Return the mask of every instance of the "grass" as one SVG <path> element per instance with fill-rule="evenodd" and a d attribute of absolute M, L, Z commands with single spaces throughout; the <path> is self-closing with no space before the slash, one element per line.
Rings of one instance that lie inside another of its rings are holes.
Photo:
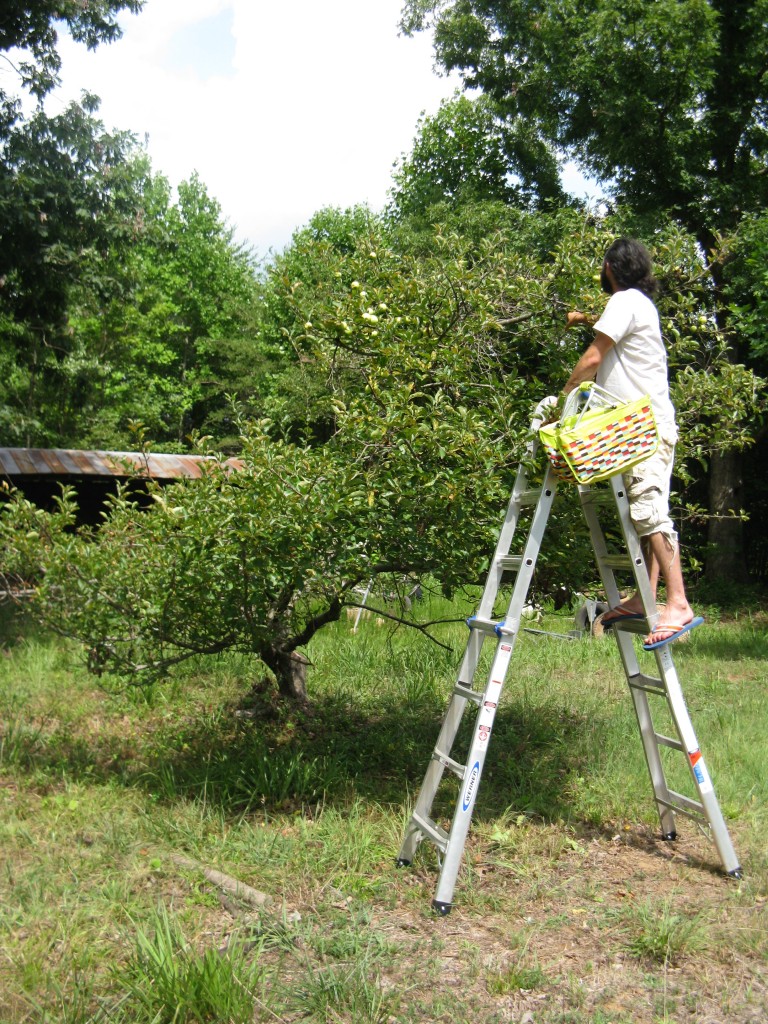
<path fill-rule="evenodd" d="M 155 913 L 148 932 L 135 926 L 135 948 L 127 963 L 115 972 L 116 985 L 125 993 L 118 1008 L 118 1016 L 128 1021 L 148 1020 L 163 1024 L 172 1024 L 179 1020 L 211 1021 L 224 1020 L 233 1024 L 248 1024 L 253 1018 L 260 973 L 259 958 L 248 954 L 245 943 L 235 937 L 224 951 L 208 947 L 201 952 L 193 948 L 162 903 Z"/>
<path fill-rule="evenodd" d="M 629 926 L 628 948 L 633 955 L 663 964 L 675 964 L 693 948 L 700 949 L 705 947 L 708 939 L 699 914 L 689 916 L 684 911 L 684 900 L 678 899 L 675 904 L 668 898 L 659 903 L 649 898 L 631 908 L 630 912 L 624 916 Z"/>
<path fill-rule="evenodd" d="M 321 632 L 312 643 L 311 702 L 306 708 L 285 705 L 243 658 L 193 665 L 164 687 L 107 694 L 83 672 L 77 652 L 23 628 L 0 662 L 0 1021 L 68 1024 L 233 1021 L 385 1022 L 452 1021 L 491 1024 L 531 1016 L 539 1024 L 763 1019 L 768 1009 L 765 980 L 768 951 L 768 767 L 765 756 L 766 618 L 758 614 L 723 617 L 708 608 L 706 624 L 674 654 L 694 724 L 746 876 L 740 883 L 721 877 L 715 848 L 693 823 L 680 818 L 676 844 L 662 843 L 632 706 L 612 639 L 567 641 L 529 633 L 520 638 L 496 722 L 451 916 L 438 920 L 429 909 L 436 881 L 436 852 L 425 842 L 410 869 L 397 869 L 394 859 L 444 711 L 464 641 L 463 626 L 440 626 L 448 652 L 408 633 L 364 619 L 355 635 L 346 621 Z M 216 870 L 272 898 L 259 908 L 210 881 Z M 434 599 L 433 617 L 462 617 L 466 609 Z M 438 794 L 438 813 L 449 817 L 456 792 L 448 786 Z M 568 619 L 548 616 L 541 627 L 566 632 Z"/>

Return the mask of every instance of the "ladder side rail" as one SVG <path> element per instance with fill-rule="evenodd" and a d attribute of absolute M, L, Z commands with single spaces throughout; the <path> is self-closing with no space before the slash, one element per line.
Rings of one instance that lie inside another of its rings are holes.
<path fill-rule="evenodd" d="M 591 500 L 594 493 L 592 488 L 588 486 L 578 485 L 578 493 L 583 513 L 588 529 L 605 593 L 610 607 L 616 606 L 620 600 L 620 594 L 614 573 L 608 565 L 608 551 L 602 528 L 594 505 Z"/>
<path fill-rule="evenodd" d="M 701 801 L 700 805 L 672 791 L 667 782 L 646 688 L 632 685 L 632 680 L 642 676 L 630 632 L 622 629 L 620 623 L 614 631 L 631 694 L 664 838 L 673 840 L 676 836 L 675 813 L 694 814 L 698 809 L 707 822 L 726 873 L 740 877 L 741 871 L 717 798 L 692 725 L 669 647 L 665 646 L 654 651 L 659 675 L 658 684 L 667 703 L 696 790 Z M 658 617 L 641 545 L 631 520 L 628 497 L 622 476 L 616 475 L 610 481 L 623 537 L 631 562 L 636 587 L 641 597 L 649 627 L 653 629 Z M 589 488 L 580 488 L 583 509 L 589 528 L 603 583 L 612 607 L 620 597 L 613 572 L 608 563 L 606 542 L 595 509 L 589 500 Z"/>
<path fill-rule="evenodd" d="M 531 424 L 531 435 L 526 445 L 524 458 L 518 467 L 513 488 L 476 614 L 480 618 L 488 619 L 492 617 L 497 596 L 505 569 L 502 560 L 508 555 L 519 523 L 523 496 L 528 492 L 528 473 L 525 461 L 533 461 L 539 448 L 538 430 L 549 407 L 554 403 L 555 399 L 546 397 L 535 409 Z M 479 659 L 484 637 L 478 637 L 472 630 L 458 673 L 458 685 L 471 686 Z M 542 485 L 542 489 L 551 482 L 556 483 L 553 471 L 548 465 Z"/>
<path fill-rule="evenodd" d="M 740 876 L 741 870 L 715 792 L 709 773 L 700 750 L 675 668 L 671 650 L 667 645 L 654 651 L 660 678 L 663 684 L 669 709 L 685 753 L 692 779 L 710 826 L 712 837 L 726 873 Z M 611 481 L 624 538 L 633 561 L 635 579 L 641 595 L 650 629 L 659 621 L 640 543 L 631 520 L 628 499 L 622 476 L 616 475 Z M 641 729 L 646 756 L 661 763 L 660 754 L 655 738 Z M 634 650 L 630 637 L 618 629 L 616 633 L 620 649 L 631 648 L 634 661 Z M 636 708 L 644 699 L 647 704 L 647 696 L 640 691 L 632 690 Z M 665 781 L 663 790 L 654 790 L 658 801 L 670 789 Z M 667 814 L 659 807 L 663 834 L 667 834 L 664 825 Z"/>
<path fill-rule="evenodd" d="M 430 814 L 435 797 L 446 768 L 445 764 L 440 758 L 440 753 L 446 756 L 450 753 L 468 701 L 454 693 L 444 717 L 435 747 L 418 794 L 413 814 L 409 822 L 397 860 L 400 865 L 411 864 L 417 846 L 424 837 L 423 833 L 414 818 L 428 819 Z"/>
<path fill-rule="evenodd" d="M 543 538 L 557 492 L 558 484 L 557 479 L 552 469 L 548 468 L 545 474 L 539 499 L 534 512 L 521 559 L 521 564 L 518 571 L 504 621 L 499 628 L 500 634 L 510 633 L 514 638 L 519 631 L 521 614 L 527 600 Z"/>
<path fill-rule="evenodd" d="M 673 837 L 675 833 L 674 815 L 669 808 L 670 791 L 655 735 L 655 728 L 647 692 L 631 686 L 631 680 L 642 674 L 631 635 L 619 628 L 614 630 L 618 648 L 631 693 L 644 751 L 660 818 L 662 833 L 665 837 Z M 630 558 L 635 586 L 641 597 L 648 627 L 656 623 L 658 616 L 641 544 L 632 522 L 628 497 L 622 475 L 611 477 L 610 482 L 623 539 Z M 600 529 L 600 552 L 595 548 L 600 562 L 600 555 L 606 552 L 605 537 Z M 618 601 L 619 596 L 612 571 L 603 572 L 601 566 L 601 576 L 611 575 L 614 583 L 614 592 Z M 662 677 L 658 682 L 666 694 L 666 681 Z M 599 527 L 599 522 L 595 515 L 595 521 Z"/>
<path fill-rule="evenodd" d="M 630 688 L 636 718 L 640 733 L 645 758 L 651 782 L 662 834 L 665 840 L 673 840 L 676 836 L 676 825 L 671 794 L 659 748 L 655 740 L 655 728 L 647 693 L 641 690 Z M 617 634 L 617 641 L 620 648 L 633 646 L 630 637 Z"/>
<path fill-rule="evenodd" d="M 515 635 L 502 637 L 498 643 L 482 705 L 478 711 L 474 732 L 466 764 L 466 773 L 459 792 L 449 833 L 449 839 L 445 850 L 435 895 L 432 904 L 433 908 L 444 915 L 450 912 L 456 882 L 465 846 L 483 770 L 493 725 L 514 645 Z"/>
<path fill-rule="evenodd" d="M 651 587 L 641 543 L 638 537 L 631 519 L 629 500 L 622 476 L 618 474 L 610 479 L 610 484 L 613 492 L 624 542 L 632 562 L 634 579 L 642 601 L 643 606 L 649 626 L 653 627 L 658 619 L 655 600 Z"/>
<path fill-rule="evenodd" d="M 741 869 L 727 829 L 709 772 L 700 749 L 678 678 L 671 652 L 668 645 L 654 651 L 659 671 L 665 683 L 667 700 L 673 720 L 681 742 L 693 783 L 709 823 L 712 837 L 725 871 L 729 874 L 740 877 Z"/>
<path fill-rule="evenodd" d="M 477 693 L 471 689 L 484 643 L 488 636 L 477 630 L 470 630 L 456 685 L 443 718 L 435 746 L 417 797 L 416 803 L 397 858 L 397 863 L 401 865 L 411 864 L 417 846 L 425 836 L 418 823 L 418 819 L 428 819 L 438 789 L 446 767 L 443 757 L 449 757 L 469 699 L 477 699 Z M 468 692 L 467 698 L 459 691 L 464 687 Z"/>
<path fill-rule="evenodd" d="M 530 428 L 530 437 L 526 444 L 524 456 L 518 467 L 515 481 L 503 524 L 501 528 L 484 589 L 476 614 L 482 618 L 491 618 L 504 569 L 500 560 L 509 553 L 512 541 L 519 522 L 522 500 L 528 489 L 528 478 L 527 463 L 532 463 L 540 446 L 538 430 L 544 419 L 547 410 L 556 400 L 550 397 L 539 403 L 535 409 Z M 548 478 L 555 479 L 548 464 L 544 484 Z"/>
<path fill-rule="evenodd" d="M 489 675 L 482 706 L 478 709 L 473 738 L 466 763 L 467 770 L 455 809 L 433 907 L 444 915 L 449 911 L 479 788 L 493 725 L 515 643 L 520 630 L 521 611 L 526 601 L 546 527 L 557 490 L 557 479 L 548 468 L 532 521 L 504 623 L 497 628 L 500 637 Z"/>
<path fill-rule="evenodd" d="M 587 524 L 601 579 L 610 607 L 619 605 L 621 597 L 602 526 L 592 500 L 594 491 L 589 487 L 579 486 L 579 495 L 584 516 Z M 655 607 L 646 568 L 639 541 L 629 518 L 629 507 L 623 491 L 613 487 L 614 500 L 619 517 L 623 536 L 628 550 L 635 584 L 641 594 L 646 615 L 655 614 Z M 614 630 L 627 681 L 642 675 L 631 638 L 621 630 Z"/>
<path fill-rule="evenodd" d="M 675 816 L 670 806 L 670 791 L 656 739 L 652 713 L 647 693 L 630 685 L 630 691 L 663 836 L 668 840 L 676 836 Z M 611 478 L 610 483 L 622 534 L 628 553 L 635 584 L 642 598 L 646 617 L 656 616 L 654 601 L 640 543 L 630 519 L 628 501 L 621 476 Z M 583 511 L 588 527 L 602 582 L 611 607 L 618 606 L 620 595 L 614 571 L 611 567 L 604 533 L 595 507 L 591 500 L 592 494 L 590 488 L 580 486 L 579 491 Z M 640 675 L 640 668 L 631 636 L 620 629 L 614 629 L 620 656 L 628 683 Z"/>
<path fill-rule="evenodd" d="M 479 630 L 471 629 L 458 674 L 457 684 L 442 722 L 440 732 L 410 819 L 397 860 L 402 865 L 411 863 L 417 846 L 425 837 L 433 838 L 431 825 L 425 830 L 421 823 L 428 822 L 431 809 L 448 761 L 452 765 L 456 764 L 450 755 L 468 700 L 460 692 L 463 687 L 471 692 L 473 700 L 479 696 L 471 689 L 486 635 Z M 526 446 L 525 456 L 518 468 L 513 489 L 487 577 L 477 616 L 488 620 L 492 615 L 504 569 L 502 559 L 508 555 L 519 520 L 523 496 L 527 494 L 528 486 L 527 460 L 533 460 L 539 444 L 538 431 L 547 409 L 556 402 L 555 398 L 545 398 L 536 408 L 531 425 L 531 433 Z"/>
<path fill-rule="evenodd" d="M 483 592 L 476 613 L 478 617 L 491 618 L 504 570 L 501 564 L 501 558 L 508 554 L 520 517 L 521 505 L 519 497 L 527 488 L 527 472 L 522 463 L 518 469 L 512 494 L 491 562 Z"/>
<path fill-rule="evenodd" d="M 457 676 L 457 684 L 471 690 L 474 678 L 480 658 L 484 641 L 489 637 L 478 630 L 470 630 L 464 653 Z"/>

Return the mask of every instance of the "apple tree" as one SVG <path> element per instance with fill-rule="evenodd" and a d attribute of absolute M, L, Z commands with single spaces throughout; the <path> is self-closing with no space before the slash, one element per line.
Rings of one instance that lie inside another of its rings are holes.
<path fill-rule="evenodd" d="M 408 33 L 432 26 L 438 65 L 459 72 L 468 88 L 482 91 L 498 116 L 514 128 L 521 123 L 542 142 L 572 160 L 604 185 L 611 197 L 655 223 L 670 216 L 698 241 L 707 269 L 711 310 L 720 332 L 726 336 L 731 363 L 759 369 L 731 317 L 725 286 L 730 249 L 721 242 L 738 229 L 742 218 L 761 214 L 768 200 L 766 109 L 768 94 L 766 59 L 768 25 L 765 0 L 644 0 L 576 2 L 513 0 L 405 0 L 402 25 Z M 744 484 L 739 443 L 714 451 L 709 466 L 709 550 L 706 569 L 712 579 L 740 579 L 745 575 L 739 507 Z"/>
<path fill-rule="evenodd" d="M 432 573 L 447 589 L 476 580 L 484 569 L 509 492 L 513 469 L 526 439 L 532 399 L 538 398 L 539 383 L 515 371 L 515 352 L 505 344 L 498 294 L 512 295 L 536 275 L 496 239 L 471 252 L 458 237 L 437 238 L 431 255 L 395 252 L 382 232 L 374 229 L 350 254 L 340 254 L 324 288 L 289 290 L 285 300 L 294 306 L 286 340 L 326 383 L 331 436 L 322 444 L 295 443 L 270 436 L 271 423 L 244 423 L 240 471 L 230 473 L 215 463 L 205 477 L 157 493 L 149 511 L 139 511 L 125 494 L 116 499 L 97 532 L 80 534 L 24 520 L 32 512 L 23 502 L 11 503 L 4 516 L 4 544 L 12 547 L 15 537 L 41 536 L 35 556 L 25 555 L 39 584 L 37 603 L 48 625 L 83 642 L 91 669 L 139 679 L 154 677 L 190 656 L 236 650 L 254 654 L 275 673 L 283 693 L 303 695 L 303 664 L 296 654 L 325 622 L 338 617 L 345 603 L 355 603 L 354 589 L 376 574 Z"/>

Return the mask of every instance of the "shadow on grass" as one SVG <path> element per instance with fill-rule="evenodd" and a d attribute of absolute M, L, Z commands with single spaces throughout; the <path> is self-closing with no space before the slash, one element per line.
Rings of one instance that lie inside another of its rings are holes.
<path fill-rule="evenodd" d="M 357 798 L 379 805 L 402 806 L 418 792 L 445 712 L 443 700 L 433 696 L 405 707 L 391 696 L 362 711 L 336 696 L 318 696 L 307 707 L 279 700 L 271 687 L 257 687 L 243 700 L 185 719 L 174 717 L 150 729 L 118 732 L 101 729 L 86 735 L 24 724 L 22 720 L 2 737 L 0 764 L 12 762 L 34 776 L 35 786 L 57 784 L 62 777 L 74 783 L 115 785 L 139 790 L 169 808 L 182 801 L 199 802 L 229 818 L 309 810 L 320 804 L 343 811 Z M 611 773 L 610 755 L 603 740 L 615 725 L 610 707 L 598 716 L 564 709 L 561 705 L 517 703 L 502 706 L 496 718 L 473 818 L 478 823 L 493 821 L 511 812 L 547 822 L 565 821 L 585 834 L 611 837 L 615 827 L 598 814 L 586 811 L 574 793 L 586 774 Z M 432 808 L 432 816 L 447 826 L 458 798 L 458 781 L 447 771 Z M 667 859 L 672 851 L 649 831 L 631 840 L 646 851 Z M 467 713 L 453 752 L 462 761 L 473 729 L 474 715 Z M 716 857 L 698 861 L 694 855 L 690 862 L 717 873 Z M 648 783 L 648 805 L 653 803 Z"/>
<path fill-rule="evenodd" d="M 363 713 L 332 697 L 320 697 L 307 709 L 266 704 L 263 716 L 257 708 L 248 708 L 248 718 L 235 718 L 235 729 L 225 724 L 218 740 L 205 728 L 186 733 L 182 746 L 163 751 L 154 769 L 136 781 L 153 788 L 158 770 L 174 775 L 167 794 L 205 795 L 228 810 L 301 806 L 323 799 L 326 804 L 344 804 L 351 796 L 383 804 L 401 804 L 421 786 L 439 730 L 445 706 L 435 701 L 425 707 L 405 709 L 394 702 Z M 573 815 L 568 799 L 567 778 L 583 773 L 587 755 L 580 742 L 586 722 L 557 708 L 503 708 L 497 716 L 475 812 L 476 819 L 493 818 L 511 806 L 517 811 L 555 820 Z M 457 795 L 457 781 L 448 771 L 436 801 L 435 814 L 451 816 Z M 464 761 L 475 718 L 468 712 L 454 746 L 454 755 Z"/>
<path fill-rule="evenodd" d="M 402 804 L 419 789 L 440 727 L 445 704 L 434 697 L 406 708 L 394 699 L 382 700 L 372 709 L 356 709 L 346 700 L 321 695 L 305 707 L 279 700 L 272 691 L 257 688 L 239 705 L 222 706 L 200 716 L 137 732 L 94 731 L 86 735 L 17 722 L 6 734 L 5 763 L 13 762 L 23 769 L 85 783 L 115 783 L 141 789 L 159 801 L 202 800 L 229 815 L 295 809 L 318 803 L 342 806 L 355 797 L 383 804 Z M 571 818 L 567 779 L 581 773 L 594 754 L 584 748 L 585 719 L 558 707 L 503 707 L 497 715 L 475 813 L 477 819 L 491 818 L 510 808 L 546 819 Z M 448 772 L 435 804 L 435 815 L 451 816 L 457 795 L 456 779 Z M 454 747 L 454 756 L 463 760 L 475 717 L 468 712 Z"/>

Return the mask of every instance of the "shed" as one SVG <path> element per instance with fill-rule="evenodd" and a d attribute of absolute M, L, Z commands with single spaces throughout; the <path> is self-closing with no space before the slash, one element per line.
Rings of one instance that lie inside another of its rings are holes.
<path fill-rule="evenodd" d="M 152 479 L 164 485 L 183 478 L 201 478 L 205 464 L 217 461 L 212 457 L 196 455 L 65 449 L 0 448 L 0 479 L 8 482 L 38 506 L 49 507 L 63 484 L 71 484 L 77 492 L 81 522 L 97 522 L 107 495 L 115 492 L 117 480 L 133 479 L 138 492 L 143 489 L 141 481 Z M 228 458 L 225 464 L 235 470 L 241 468 L 242 461 Z"/>

